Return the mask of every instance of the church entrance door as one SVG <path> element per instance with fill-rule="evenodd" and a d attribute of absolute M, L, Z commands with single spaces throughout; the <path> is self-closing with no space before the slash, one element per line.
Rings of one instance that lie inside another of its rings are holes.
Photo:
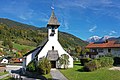
<path fill-rule="evenodd" d="M 56 68 L 56 61 L 51 61 L 51 68 Z"/>

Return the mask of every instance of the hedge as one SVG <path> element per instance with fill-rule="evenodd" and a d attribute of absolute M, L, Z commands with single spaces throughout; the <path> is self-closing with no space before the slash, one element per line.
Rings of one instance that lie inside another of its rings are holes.
<path fill-rule="evenodd" d="M 84 69 L 86 71 L 93 71 L 99 69 L 101 65 L 98 60 L 93 60 L 85 64 Z"/>
<path fill-rule="evenodd" d="M 108 67 L 113 65 L 114 61 L 112 57 L 101 57 L 99 61 L 100 61 L 101 67 Z"/>
<path fill-rule="evenodd" d="M 91 58 L 83 58 L 81 59 L 80 60 L 82 66 L 83 66 L 90 61 L 91 61 Z"/>
<path fill-rule="evenodd" d="M 108 67 L 113 65 L 114 61 L 112 57 L 101 57 L 101 58 L 93 60 L 89 62 L 84 65 L 84 70 L 87 71 L 93 71 L 103 67 Z"/>

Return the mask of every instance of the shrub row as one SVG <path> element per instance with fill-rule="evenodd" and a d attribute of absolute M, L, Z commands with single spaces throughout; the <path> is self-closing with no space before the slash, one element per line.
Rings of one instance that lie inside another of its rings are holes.
<path fill-rule="evenodd" d="M 98 58 L 100 59 L 93 60 L 89 62 L 84 65 L 84 70 L 87 71 L 93 71 L 103 67 L 107 67 L 112 66 L 114 61 L 113 62 L 113 58 L 109 57 L 101 57 L 103 58 Z"/>
<path fill-rule="evenodd" d="M 101 67 L 105 67 L 112 66 L 114 62 L 113 58 L 109 57 L 101 57 L 99 60 L 99 61 L 101 65 Z"/>
<path fill-rule="evenodd" d="M 38 67 L 38 71 L 42 73 L 40 74 L 46 74 L 50 73 L 51 68 L 51 64 L 49 60 L 48 59 L 43 57 L 42 60 L 39 61 Z"/>
<path fill-rule="evenodd" d="M 36 71 L 41 74 L 46 74 L 50 73 L 51 65 L 50 61 L 46 58 L 43 57 L 39 62 L 38 65 L 36 65 L 34 60 L 29 63 L 27 67 L 27 71 L 32 72 L 36 72 Z"/>
<path fill-rule="evenodd" d="M 32 72 L 36 71 L 35 62 L 33 61 L 31 61 L 28 65 L 26 69 L 28 69 L 26 70 Z"/>
<path fill-rule="evenodd" d="M 83 66 L 90 61 L 91 61 L 91 58 L 83 58 L 81 59 L 80 60 L 82 66 Z"/>

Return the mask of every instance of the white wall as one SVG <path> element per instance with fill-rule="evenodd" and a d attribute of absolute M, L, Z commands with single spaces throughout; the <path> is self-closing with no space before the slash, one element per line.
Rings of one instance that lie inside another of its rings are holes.
<path fill-rule="evenodd" d="M 63 49 L 61 45 L 58 41 L 58 29 L 55 29 L 55 33 L 54 36 L 50 36 L 51 32 L 51 29 L 48 29 L 48 41 L 42 50 L 39 54 L 38 57 L 38 61 L 40 57 L 41 59 L 42 57 L 47 55 L 48 50 L 52 50 L 52 46 L 54 46 L 54 50 L 58 50 L 59 57 L 63 54 L 67 54 L 69 57 L 69 66 L 67 67 L 72 68 L 73 66 L 73 58 Z M 58 62 L 57 61 L 57 63 L 58 63 Z"/>
<path fill-rule="evenodd" d="M 120 48 L 112 48 L 111 53 L 115 56 L 120 56 Z"/>
<path fill-rule="evenodd" d="M 38 59 L 44 57 L 42 56 L 46 56 L 48 51 L 48 50 L 52 50 L 52 46 L 54 46 L 54 50 L 58 50 L 59 58 L 62 54 L 66 54 L 70 57 L 69 58 L 70 63 L 68 67 L 71 68 L 73 67 L 73 58 L 65 51 L 57 40 L 51 40 L 47 42 L 47 43 L 39 54 L 38 57 Z"/>
<path fill-rule="evenodd" d="M 7 64 L 8 62 L 8 60 L 6 59 L 4 59 L 0 62 L 3 63 Z"/>
<path fill-rule="evenodd" d="M 99 55 L 105 55 L 109 53 L 108 50 L 109 49 L 111 49 L 111 52 L 110 53 L 115 56 L 120 56 L 120 48 L 103 48 L 103 52 L 99 52 Z"/>
<path fill-rule="evenodd" d="M 26 66 L 29 64 L 32 59 L 32 53 L 30 54 L 26 57 Z"/>

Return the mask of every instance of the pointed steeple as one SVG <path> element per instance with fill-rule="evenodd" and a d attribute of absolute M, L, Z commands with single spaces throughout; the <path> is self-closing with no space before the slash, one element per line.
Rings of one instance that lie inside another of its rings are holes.
<path fill-rule="evenodd" d="M 58 27 L 60 26 L 60 23 L 58 21 L 56 15 L 55 17 L 54 9 L 52 9 L 51 17 L 50 18 L 48 22 L 47 27 L 53 26 Z"/>

